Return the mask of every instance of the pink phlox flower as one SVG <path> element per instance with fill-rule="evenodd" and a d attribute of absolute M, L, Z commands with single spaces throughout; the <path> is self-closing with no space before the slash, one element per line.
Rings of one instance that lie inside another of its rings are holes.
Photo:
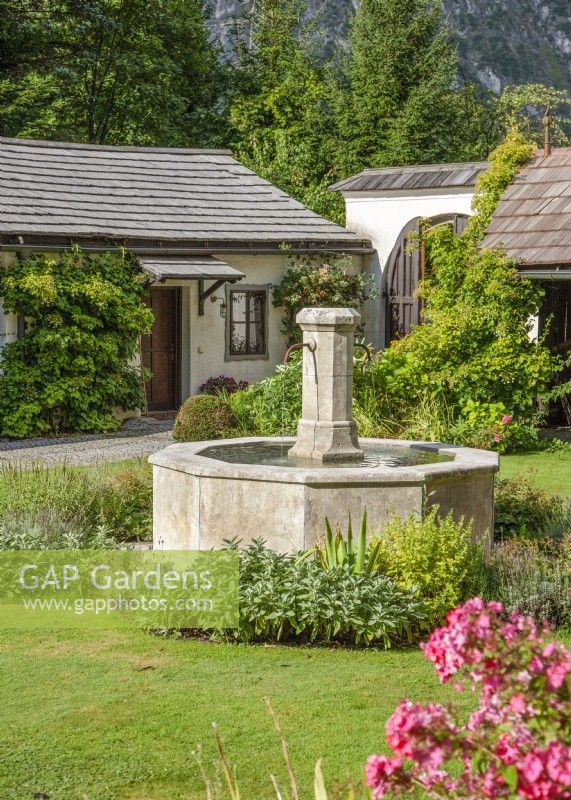
<path fill-rule="evenodd" d="M 568 674 L 571 670 L 571 664 L 563 661 L 558 661 L 553 664 L 549 665 L 546 670 L 546 674 L 547 680 L 551 688 L 556 689 L 560 689 L 565 681 Z"/>
<path fill-rule="evenodd" d="M 371 755 L 367 761 L 365 769 L 366 780 L 367 786 L 373 790 L 373 796 L 375 799 L 384 797 L 391 787 L 391 783 L 389 779 L 402 767 L 402 760 L 398 758 L 381 755 Z"/>
<path fill-rule="evenodd" d="M 525 712 L 527 708 L 527 704 L 525 699 L 522 694 L 518 693 L 511 697 L 509 703 L 510 709 L 517 714 L 521 714 Z"/>

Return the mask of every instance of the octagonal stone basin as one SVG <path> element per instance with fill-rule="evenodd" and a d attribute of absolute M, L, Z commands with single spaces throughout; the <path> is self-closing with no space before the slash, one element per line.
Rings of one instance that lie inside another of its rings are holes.
<path fill-rule="evenodd" d="M 349 514 L 357 527 L 366 508 L 370 527 L 379 530 L 394 511 L 403 518 L 412 513 L 420 516 L 433 505 L 438 504 L 441 515 L 452 511 L 455 518 L 472 520 L 475 534 L 484 535 L 493 530 L 493 482 L 500 463 L 498 455 L 492 452 L 433 443 L 364 438 L 359 440 L 366 453 L 365 461 L 358 464 L 318 464 L 287 459 L 287 451 L 295 442 L 295 438 L 259 437 L 172 445 L 152 456 L 154 501 L 153 536 L 155 549 L 208 549 L 221 547 L 225 539 L 236 537 L 244 544 L 261 536 L 276 551 L 292 552 L 311 547 L 324 535 L 326 517 L 346 530 Z M 377 452 L 386 448 L 405 464 L 388 463 Z M 249 463 L 257 454 L 264 463 Z"/>

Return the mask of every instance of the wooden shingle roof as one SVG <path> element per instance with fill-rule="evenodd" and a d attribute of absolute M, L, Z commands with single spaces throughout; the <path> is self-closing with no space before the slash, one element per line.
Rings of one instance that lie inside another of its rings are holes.
<path fill-rule="evenodd" d="M 74 241 L 119 242 L 141 249 L 143 240 L 173 246 L 211 249 L 259 245 L 268 249 L 277 249 L 282 244 L 353 251 L 370 250 L 370 243 L 316 214 L 242 165 L 227 150 L 207 150 L 113 147 L 0 138 L 0 241 L 5 244 L 59 240 Z"/>
<path fill-rule="evenodd" d="M 479 175 L 489 167 L 489 162 L 458 163 L 419 165 L 372 169 L 367 169 L 356 175 L 341 181 L 330 187 L 330 191 L 340 191 L 344 193 L 355 192 L 398 191 L 410 191 L 422 189 L 465 187 L 473 187 Z"/>
<path fill-rule="evenodd" d="M 555 148 L 550 155 L 545 158 L 542 151 L 523 169 L 509 185 L 495 211 L 482 247 L 504 246 L 509 256 L 521 262 L 522 266 L 533 266 L 571 263 L 571 147 Z"/>

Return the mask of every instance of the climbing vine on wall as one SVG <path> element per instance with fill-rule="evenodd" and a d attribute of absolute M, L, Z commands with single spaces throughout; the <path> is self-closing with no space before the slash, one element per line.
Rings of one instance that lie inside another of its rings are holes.
<path fill-rule="evenodd" d="M 407 358 L 424 377 L 428 389 L 445 402 L 453 420 L 452 438 L 463 443 L 506 449 L 531 443 L 528 434 L 539 419 L 537 399 L 560 369 L 560 360 L 552 356 L 543 343 L 530 341 L 530 317 L 537 313 L 544 293 L 539 285 L 519 275 L 515 264 L 501 248 L 481 248 L 481 242 L 499 200 L 507 186 L 532 155 L 534 148 L 518 134 L 513 134 L 491 155 L 491 167 L 480 179 L 473 205 L 475 213 L 463 235 L 456 237 L 449 226 L 436 228 L 427 235 L 427 250 L 430 266 L 430 276 L 419 289 L 425 303 L 425 323 L 394 345 L 394 353 Z"/>
<path fill-rule="evenodd" d="M 26 319 L 25 335 L 4 347 L 0 361 L 0 430 L 3 436 L 18 438 L 69 431 L 109 431 L 119 427 L 113 412 L 117 409 L 132 409 L 145 405 L 140 369 L 133 361 L 137 353 L 140 334 L 150 331 L 153 313 L 141 302 L 146 292 L 142 275 L 133 256 L 125 252 L 89 255 L 74 248 L 56 256 L 35 254 L 19 259 L 0 272 L 0 296 L 4 298 L 5 312 L 23 315 Z"/>

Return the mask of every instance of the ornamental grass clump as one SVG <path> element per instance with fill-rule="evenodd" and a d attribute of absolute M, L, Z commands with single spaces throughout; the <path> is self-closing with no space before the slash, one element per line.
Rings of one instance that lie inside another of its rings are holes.
<path fill-rule="evenodd" d="M 152 475 L 150 465 L 142 461 L 126 465 L 118 472 L 112 467 L 102 467 L 96 470 L 62 465 L 49 468 L 38 465 L 27 468 L 5 466 L 0 469 L 0 549 L 52 549 L 114 546 L 115 541 L 151 539 L 152 499 Z"/>
<path fill-rule="evenodd" d="M 548 631 L 538 629 L 531 618 L 515 612 L 508 616 L 500 603 L 474 598 L 449 613 L 446 626 L 436 630 L 422 649 L 444 684 L 453 681 L 456 692 L 470 688 L 478 699 L 478 708 L 463 722 L 457 709 L 434 703 L 424 705 L 406 700 L 400 703 L 386 725 L 387 742 L 392 754 L 371 756 L 367 762 L 366 779 L 375 800 L 388 796 L 423 796 L 432 800 L 527 798 L 531 800 L 569 800 L 571 793 L 571 656 L 563 645 L 550 639 Z"/>

